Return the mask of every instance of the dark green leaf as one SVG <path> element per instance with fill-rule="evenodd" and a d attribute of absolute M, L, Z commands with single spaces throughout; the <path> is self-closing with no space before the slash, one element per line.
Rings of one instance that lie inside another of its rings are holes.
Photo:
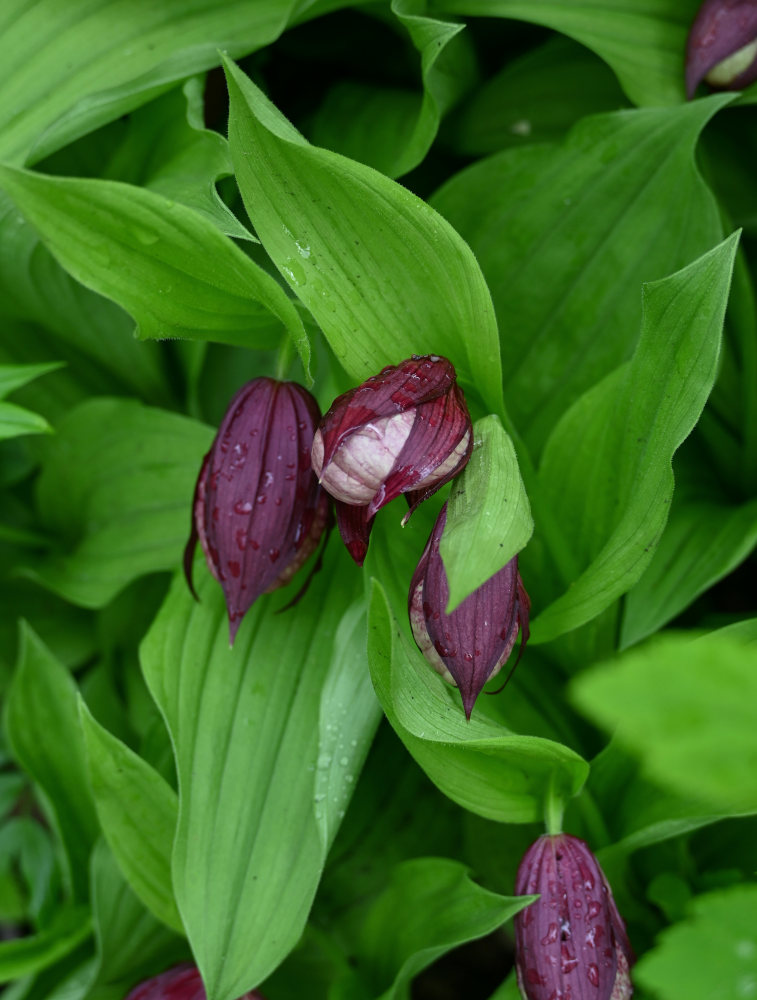
<path fill-rule="evenodd" d="M 27 937 L 0 943 L 0 983 L 7 983 L 39 971 L 51 965 L 73 950 L 91 934 L 91 922 L 89 912 L 84 906 L 78 908 L 61 910 L 55 920 L 43 931 Z"/>
<path fill-rule="evenodd" d="M 159 774 L 143 760 L 95 721 L 81 700 L 79 706 L 93 797 L 103 833 L 125 877 L 136 894 L 155 916 L 172 929 L 182 932 L 183 926 L 174 901 L 171 879 L 170 859 L 177 819 L 177 801 L 175 793 Z"/>

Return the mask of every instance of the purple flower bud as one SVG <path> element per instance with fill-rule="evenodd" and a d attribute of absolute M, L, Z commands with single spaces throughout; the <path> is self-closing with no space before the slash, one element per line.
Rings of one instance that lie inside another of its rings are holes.
<path fill-rule="evenodd" d="M 136 987 L 127 995 L 126 1000 L 206 1000 L 206 993 L 198 968 L 188 963 L 182 963 L 157 976 L 147 980 Z M 240 1000 L 265 1000 L 262 994 L 255 990 L 245 994 Z"/>
<path fill-rule="evenodd" d="M 399 365 L 387 367 L 356 388 L 337 398 L 322 420 L 313 440 L 312 465 L 323 486 L 336 500 L 337 522 L 343 539 L 354 560 L 361 566 L 365 557 L 373 518 L 380 508 L 402 494 L 407 494 L 411 512 L 462 469 L 470 457 L 472 446 L 472 427 L 463 393 L 456 384 L 455 368 L 446 358 L 432 355 L 408 359 Z"/>
<path fill-rule="evenodd" d="M 569 834 L 543 835 L 528 850 L 519 865 L 514 892 L 518 895 L 540 894 L 540 898 L 515 915 L 517 979 L 523 996 L 530 1000 L 627 1000 L 633 993 L 629 972 L 635 958 L 624 925 L 600 865 L 585 842 Z"/>
<path fill-rule="evenodd" d="M 522 629 L 522 650 L 528 638 L 528 621 L 530 602 L 519 575 L 516 557 L 471 594 L 448 616 L 445 611 L 449 597 L 449 585 L 440 552 L 440 544 L 446 521 L 447 507 L 446 503 L 440 513 L 411 581 L 408 607 L 411 626 L 416 643 L 427 660 L 443 678 L 460 689 L 465 713 L 469 720 L 477 697 L 488 680 L 498 673 L 511 654 L 518 632 Z"/>
<path fill-rule="evenodd" d="M 699 83 L 705 78 L 714 88 L 738 90 L 757 79 L 757 0 L 706 0 L 701 6 L 693 23 L 687 40 L 686 61 L 686 96 L 691 99 Z"/>
<path fill-rule="evenodd" d="M 313 473 L 310 458 L 313 435 L 320 416 L 318 405 L 308 391 L 294 383 L 258 377 L 245 385 L 232 399 L 211 447 L 204 460 L 195 489 L 192 532 L 185 552 L 184 567 L 191 588 L 192 557 L 198 537 L 212 575 L 221 583 L 227 606 L 232 644 L 243 616 L 259 596 L 286 584 L 316 548 L 328 520 L 329 500 Z"/>

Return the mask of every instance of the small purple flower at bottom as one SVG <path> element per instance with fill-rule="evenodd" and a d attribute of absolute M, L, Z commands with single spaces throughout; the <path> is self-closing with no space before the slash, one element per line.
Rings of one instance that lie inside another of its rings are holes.
<path fill-rule="evenodd" d="M 700 82 L 704 79 L 713 87 L 719 89 L 740 90 L 757 78 L 757 0 L 706 0 L 700 7 L 689 32 L 686 49 L 686 91 L 688 99 L 692 98 Z"/>
<path fill-rule="evenodd" d="M 126 1000 L 206 1000 L 206 993 L 198 968 L 188 963 L 182 963 L 159 975 L 145 981 L 137 986 L 127 995 Z M 265 1000 L 262 994 L 255 990 L 245 994 L 240 1000 Z"/>
<path fill-rule="evenodd" d="M 543 835 L 528 849 L 518 869 L 515 886 L 516 895 L 540 894 L 540 898 L 515 915 L 517 979 L 522 995 L 529 1000 L 627 1000 L 634 994 L 629 973 L 634 957 L 625 927 L 599 863 L 585 842 L 569 834 Z"/>
<path fill-rule="evenodd" d="M 286 584 L 316 548 L 329 518 L 330 502 L 328 495 L 321 489 L 312 470 L 310 456 L 314 432 L 320 418 L 319 406 L 309 392 L 299 384 L 262 377 L 250 381 L 233 397 L 208 453 L 203 462 L 195 489 L 191 535 L 185 551 L 184 569 L 191 588 L 192 561 L 196 542 L 200 541 L 209 569 L 222 586 L 227 608 L 232 643 L 244 614 L 258 597 Z"/>
<path fill-rule="evenodd" d="M 400 495 L 405 493 L 412 511 L 463 469 L 472 451 L 472 425 L 463 393 L 457 384 L 453 363 L 439 355 L 414 356 L 395 366 L 389 366 L 357 387 L 336 398 L 313 437 L 312 465 L 323 486 L 335 499 L 337 522 L 343 540 L 356 564 L 363 564 L 376 511 Z"/>
<path fill-rule="evenodd" d="M 530 602 L 519 575 L 516 556 L 471 594 L 449 616 L 445 611 L 449 598 L 449 585 L 440 552 L 441 540 L 446 523 L 447 509 L 446 503 L 440 513 L 412 578 L 408 603 L 409 618 L 415 641 L 426 659 L 443 678 L 460 689 L 465 713 L 469 720 L 476 700 L 487 681 L 498 673 L 512 652 L 519 630 L 522 630 L 522 649 L 527 641 Z"/>

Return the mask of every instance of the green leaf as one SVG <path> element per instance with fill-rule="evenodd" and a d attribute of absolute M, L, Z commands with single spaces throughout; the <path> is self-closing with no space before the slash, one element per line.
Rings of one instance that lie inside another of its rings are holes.
<path fill-rule="evenodd" d="M 391 10 L 407 33 L 421 58 L 422 94 L 406 90 L 389 89 L 341 80 L 329 91 L 313 122 L 312 136 L 315 143 L 367 164 L 393 178 L 406 174 L 423 161 L 436 136 L 441 119 L 474 80 L 474 56 L 467 38 L 460 35 L 465 25 L 428 17 L 426 0 L 392 0 Z"/>
<path fill-rule="evenodd" d="M 533 522 L 527 495 L 521 478 L 514 446 L 497 417 L 491 416 L 478 420 L 474 426 L 474 444 L 471 458 L 461 475 L 456 478 L 449 496 L 446 526 L 440 548 L 450 588 L 449 604 L 446 610 L 448 615 L 470 594 L 506 565 L 527 543 L 533 532 Z"/>
<path fill-rule="evenodd" d="M 388 885 L 372 906 L 359 930 L 354 948 L 358 972 L 369 983 L 370 995 L 385 1000 L 407 1000 L 412 978 L 441 956 L 453 948 L 491 933 L 536 897 L 506 897 L 482 888 L 472 881 L 465 866 L 455 861 L 439 858 L 419 858 L 395 866 Z"/>
<path fill-rule="evenodd" d="M 46 929 L 30 936 L 0 943 L 0 983 L 6 983 L 37 972 L 51 965 L 71 952 L 91 934 L 91 922 L 89 911 L 83 907 L 63 909 Z"/>
<path fill-rule="evenodd" d="M 326 150 L 310 146 L 239 69 L 227 61 L 226 70 L 231 103 L 229 141 L 238 182 L 249 216 L 264 247 L 295 293 L 314 316 L 342 365 L 353 379 L 362 380 L 389 363 L 396 363 L 414 353 L 440 353 L 452 359 L 463 385 L 477 391 L 490 410 L 502 409 L 496 323 L 488 290 L 472 252 L 451 227 L 424 202 L 374 170 Z"/>
<path fill-rule="evenodd" d="M 689 919 L 664 931 L 655 947 L 644 955 L 634 968 L 634 982 L 661 1000 L 677 1000 L 684 995 L 690 1000 L 710 1000 L 714 997 L 735 998 L 749 997 L 754 993 L 757 977 L 757 885 L 747 884 L 696 897 L 691 904 Z"/>
<path fill-rule="evenodd" d="M 559 147 L 533 146 L 503 152 L 457 174 L 433 197 L 432 203 L 471 245 L 490 287 L 501 331 L 502 366 L 508 411 L 536 460 L 550 432 L 570 403 L 631 354 L 637 339 L 641 312 L 640 286 L 644 282 L 665 277 L 713 247 L 723 236 L 718 205 L 696 169 L 693 152 L 700 132 L 715 112 L 733 98 L 722 94 L 678 108 L 625 111 L 582 119 Z M 661 224 L 660 205 L 665 205 L 665 222 Z"/>
<path fill-rule="evenodd" d="M 239 0 L 220 5 L 213 0 L 203 0 L 188 7 L 184 0 L 167 0 L 151 8 L 135 0 L 128 0 L 115 6 L 110 0 L 60 2 L 52 0 L 7 0 L 0 15 L 0 63 L 4 68 L 0 89 L 0 158 L 7 161 L 38 160 L 80 136 L 152 99 L 179 80 L 219 64 L 219 48 L 237 56 L 259 48 L 276 39 L 285 27 L 294 4 L 289 0 L 257 0 L 253 7 Z"/>
<path fill-rule="evenodd" d="M 185 939 L 178 937 L 146 910 L 124 879 L 105 841 L 100 840 L 93 851 L 91 865 L 93 919 L 98 955 L 98 967 L 93 986 L 99 989 L 119 983 L 122 997 L 137 982 L 154 974 L 155 970 L 187 956 L 188 948 Z"/>
<path fill-rule="evenodd" d="M 757 811 L 757 795 L 753 778 L 757 754 L 757 740 L 752 709 L 757 695 L 757 653 L 754 643 L 714 634 L 694 640 L 684 634 L 663 636 L 623 655 L 617 662 L 602 665 L 574 682 L 572 690 L 575 702 L 583 712 L 606 729 L 614 729 L 618 740 L 638 757 L 647 776 L 666 787 L 703 803 L 735 814 Z"/>
<path fill-rule="evenodd" d="M 396 624 L 381 583 L 374 579 L 369 613 L 369 658 L 374 687 L 388 719 L 413 757 L 442 792 L 460 805 L 480 815 L 503 822 L 531 822 L 542 818 L 545 796 L 552 782 L 565 799 L 578 793 L 586 777 L 589 765 L 565 745 L 541 738 L 515 735 L 489 716 L 485 705 L 477 704 L 474 717 L 467 723 L 457 693 L 434 672 Z"/>
<path fill-rule="evenodd" d="M 639 581 L 626 596 L 620 644 L 621 648 L 628 647 L 656 631 L 672 619 L 708 588 L 731 572 L 744 561 L 757 544 L 757 500 L 738 506 L 708 501 L 678 502 L 674 498 L 669 521 L 648 567 Z"/>
<path fill-rule="evenodd" d="M 141 339 L 175 337 L 217 341 L 251 347 L 272 347 L 282 323 L 296 343 L 307 372 L 310 346 L 296 308 L 279 285 L 202 215 L 159 194 L 134 186 L 105 180 L 59 178 L 0 166 L 0 182 L 59 262 L 79 282 L 119 304 L 134 317 Z"/>
<path fill-rule="evenodd" d="M 644 286 L 642 329 L 634 357 L 586 393 L 566 412 L 549 439 L 538 475 L 544 497 L 558 515 L 581 572 L 564 594 L 547 607 L 532 625 L 532 641 L 546 642 L 593 619 L 633 585 L 649 564 L 666 522 L 673 488 L 672 456 L 698 420 L 715 378 L 723 321 L 738 234 L 734 235 L 672 277 Z"/>
<path fill-rule="evenodd" d="M 46 420 L 39 415 L 14 404 L 4 401 L 0 401 L 0 439 L 5 439 L 27 434 L 50 432 L 51 428 Z"/>
<path fill-rule="evenodd" d="M 612 67 L 629 98 L 638 104 L 658 105 L 678 103 L 684 100 L 684 73 L 683 58 L 687 34 L 698 8 L 698 0 L 627 0 L 620 5 L 614 0 L 474 0 L 439 0 L 435 9 L 453 15 L 514 18 L 540 24 L 568 35 L 594 51 Z"/>
<path fill-rule="evenodd" d="M 90 608 L 103 607 L 131 581 L 147 573 L 176 568 L 189 533 L 191 500 L 202 457 L 211 442 L 213 430 L 186 417 L 142 406 L 133 400 L 90 400 L 73 410 L 61 423 L 47 453 L 37 487 L 38 504 L 43 522 L 69 549 L 68 554 L 55 553 L 28 571 L 35 579 L 72 602 Z"/>
<path fill-rule="evenodd" d="M 580 119 L 587 115 L 618 110 L 626 102 L 614 76 L 606 64 L 583 47 L 563 37 L 557 36 L 507 63 L 501 71 L 476 90 L 451 123 L 450 128 L 457 151 L 468 155 L 482 156 L 508 148 L 559 140 Z"/>
<path fill-rule="evenodd" d="M 98 816 L 103 833 L 125 877 L 136 894 L 154 915 L 169 927 L 182 933 L 183 927 L 174 899 L 171 880 L 170 859 L 177 819 L 177 796 L 164 779 L 143 760 L 95 721 L 84 703 L 80 699 L 79 708 L 87 756 L 90 781 Z"/>
<path fill-rule="evenodd" d="M 321 576 L 299 603 L 282 615 L 273 614 L 272 603 L 283 604 L 288 595 L 260 599 L 247 614 L 231 650 L 228 643 L 228 623 L 221 589 L 208 573 L 194 567 L 200 602 L 193 601 L 183 578 L 177 578 L 141 649 L 147 683 L 165 718 L 175 750 L 179 787 L 179 820 L 172 862 L 174 889 L 179 909 L 210 1000 L 232 1000 L 264 979 L 297 943 L 306 921 L 333 832 L 346 804 L 345 786 L 356 781 L 362 753 L 375 725 L 375 710 L 367 710 L 364 682 L 346 677 L 346 669 L 366 673 L 364 658 L 353 634 L 357 624 L 348 618 L 339 630 L 345 604 L 355 592 L 357 572 L 342 548 L 330 547 Z M 357 695 L 357 715 L 343 699 L 352 689 Z M 347 646 L 337 650 L 336 637 Z M 353 651 L 349 665 L 343 654 Z"/>
<path fill-rule="evenodd" d="M 0 365 L 0 399 L 4 399 L 8 394 L 49 372 L 54 371 L 61 367 L 59 361 L 40 364 L 26 365 Z"/>
<path fill-rule="evenodd" d="M 205 79 L 194 76 L 181 87 L 171 91 L 132 114 L 128 119 L 126 135 L 107 164 L 103 175 L 107 178 L 145 187 L 191 208 L 208 219 L 222 232 L 235 238 L 258 242 L 221 199 L 215 185 L 216 181 L 233 173 L 227 140 L 220 134 L 204 127 L 203 114 Z"/>
<path fill-rule="evenodd" d="M 85 899 L 87 895 L 86 871 L 89 854 L 97 834 L 97 822 L 89 786 L 82 738 L 77 716 L 76 686 L 67 670 L 61 665 L 26 624 L 21 625 L 18 665 L 7 696 L 5 711 L 5 727 L 14 756 L 24 770 L 33 778 L 44 794 L 66 852 L 69 867 L 68 876 L 76 899 Z"/>

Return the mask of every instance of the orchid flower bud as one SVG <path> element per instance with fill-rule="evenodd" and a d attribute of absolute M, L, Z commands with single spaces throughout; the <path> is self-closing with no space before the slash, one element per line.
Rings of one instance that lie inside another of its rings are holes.
<path fill-rule="evenodd" d="M 198 968 L 188 963 L 182 963 L 157 976 L 147 980 L 136 987 L 127 995 L 126 1000 L 206 1000 L 206 993 Z M 255 990 L 245 994 L 240 1000 L 265 1000 L 262 994 Z"/>
<path fill-rule="evenodd" d="M 521 651 L 528 638 L 529 599 L 519 576 L 516 557 L 471 594 L 449 616 L 445 611 L 449 598 L 449 585 L 440 552 L 440 543 L 446 522 L 447 508 L 444 504 L 411 581 L 408 607 L 411 626 L 416 643 L 428 662 L 446 680 L 460 689 L 465 714 L 469 720 L 477 697 L 488 680 L 498 673 L 512 652 L 519 630 L 523 630 Z"/>
<path fill-rule="evenodd" d="M 757 79 L 757 0 L 704 0 L 690 29 L 686 51 L 686 96 L 691 99 L 699 83 L 704 79 L 715 88 L 738 90 Z"/>
<path fill-rule="evenodd" d="M 325 489 L 336 499 L 337 522 L 343 539 L 358 566 L 364 561 L 373 519 L 378 510 L 401 494 L 406 494 L 410 507 L 406 520 L 417 506 L 457 474 L 468 461 L 472 447 L 472 428 L 464 396 L 456 383 L 455 367 L 445 358 L 431 355 L 411 358 L 398 365 L 384 368 L 380 373 L 336 399 L 315 433 L 312 451 L 313 467 Z"/>
<path fill-rule="evenodd" d="M 259 596 L 286 584 L 316 548 L 329 516 L 329 498 L 319 485 L 311 467 L 310 456 L 314 430 L 321 415 L 316 402 L 307 390 L 294 383 L 258 377 L 245 385 L 232 399 L 211 447 L 204 460 L 195 489 L 192 532 L 185 551 L 184 566 L 190 587 L 193 554 L 198 537 L 210 571 L 222 586 L 228 612 L 232 644 L 244 614 Z"/>
<path fill-rule="evenodd" d="M 543 835 L 528 849 L 519 866 L 515 887 L 515 895 L 540 894 L 540 898 L 515 915 L 517 980 L 522 994 L 528 1000 L 627 1000 L 633 993 L 629 972 L 635 958 L 624 925 L 601 867 L 586 843 L 569 834 Z"/>

